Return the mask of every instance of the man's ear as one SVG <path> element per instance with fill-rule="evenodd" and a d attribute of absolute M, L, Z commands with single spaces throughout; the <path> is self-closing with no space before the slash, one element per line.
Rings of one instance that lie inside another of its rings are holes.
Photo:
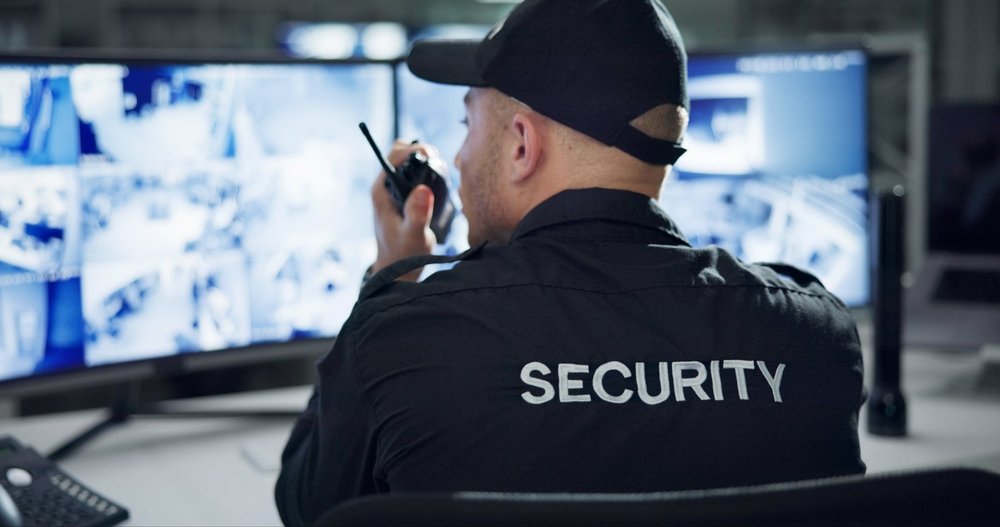
<path fill-rule="evenodd" d="M 512 183 L 520 183 L 526 181 L 534 175 L 538 167 L 542 153 L 541 129 L 540 124 L 535 116 L 519 112 L 514 114 L 512 121 L 512 132 L 515 137 L 511 153 L 513 164 Z"/>

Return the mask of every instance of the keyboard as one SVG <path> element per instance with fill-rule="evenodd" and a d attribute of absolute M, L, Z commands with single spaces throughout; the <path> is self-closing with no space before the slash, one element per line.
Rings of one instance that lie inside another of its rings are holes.
<path fill-rule="evenodd" d="M 101 495 L 66 473 L 57 465 L 32 449 L 21 444 L 11 436 L 0 436 L 0 483 L 11 497 L 21 514 L 24 526 L 69 527 L 106 527 L 116 525 L 126 520 L 130 515 L 125 508 Z"/>

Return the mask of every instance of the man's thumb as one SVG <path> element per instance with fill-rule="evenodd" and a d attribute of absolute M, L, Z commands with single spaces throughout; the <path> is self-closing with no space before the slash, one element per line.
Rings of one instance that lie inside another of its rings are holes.
<path fill-rule="evenodd" d="M 427 185 L 419 185 L 412 190 L 405 203 L 405 221 L 410 224 L 422 228 L 429 226 L 433 209 L 433 204 L 434 198 L 433 193 Z"/>

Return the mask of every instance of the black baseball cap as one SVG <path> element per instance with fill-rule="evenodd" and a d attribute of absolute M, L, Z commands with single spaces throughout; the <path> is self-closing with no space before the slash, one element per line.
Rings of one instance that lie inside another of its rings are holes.
<path fill-rule="evenodd" d="M 665 165 L 674 163 L 684 150 L 679 144 L 648 136 L 630 125 L 630 121 L 654 107 L 668 103 L 688 107 L 686 87 L 687 57 L 681 36 L 669 12 L 659 0 L 524 0 L 482 40 L 431 39 L 415 42 L 406 61 L 410 69 L 418 77 L 438 83 L 495 88 L 554 120 L 649 163 Z"/>

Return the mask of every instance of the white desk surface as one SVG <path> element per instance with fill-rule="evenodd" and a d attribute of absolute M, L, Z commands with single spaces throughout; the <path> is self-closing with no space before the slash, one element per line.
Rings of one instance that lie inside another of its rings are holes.
<path fill-rule="evenodd" d="M 281 525 L 274 505 L 273 492 L 281 450 L 295 419 L 252 418 L 138 417 L 122 425 L 108 429 L 59 463 L 62 468 L 88 486 L 129 509 L 131 518 L 124 525 L 146 526 Z M 55 415 L 0 420 L 0 434 L 10 434 L 44 454 L 104 418 L 105 411 L 89 410 Z M 311 388 L 300 387 L 209 398 L 197 401 L 199 406 L 215 409 L 304 409 Z"/>
<path fill-rule="evenodd" d="M 60 464 L 71 475 L 130 509 L 131 518 L 126 525 L 276 525 L 280 523 L 271 497 L 280 453 L 293 419 L 210 418 L 139 418 L 99 436 Z M 909 435 L 903 438 L 884 438 L 867 434 L 863 413 L 860 425 L 862 453 L 871 473 L 935 466 L 971 466 L 1000 471 L 1000 391 L 974 388 L 983 364 L 979 355 L 912 350 L 903 355 L 904 391 L 908 403 Z M 102 411 L 84 411 L 55 415 L 0 420 L 0 434 L 11 434 L 44 453 L 103 417 Z M 303 407 L 311 388 L 301 387 L 203 399 L 195 403 L 215 408 L 284 409 Z M 863 339 L 870 338 L 863 329 Z"/>

